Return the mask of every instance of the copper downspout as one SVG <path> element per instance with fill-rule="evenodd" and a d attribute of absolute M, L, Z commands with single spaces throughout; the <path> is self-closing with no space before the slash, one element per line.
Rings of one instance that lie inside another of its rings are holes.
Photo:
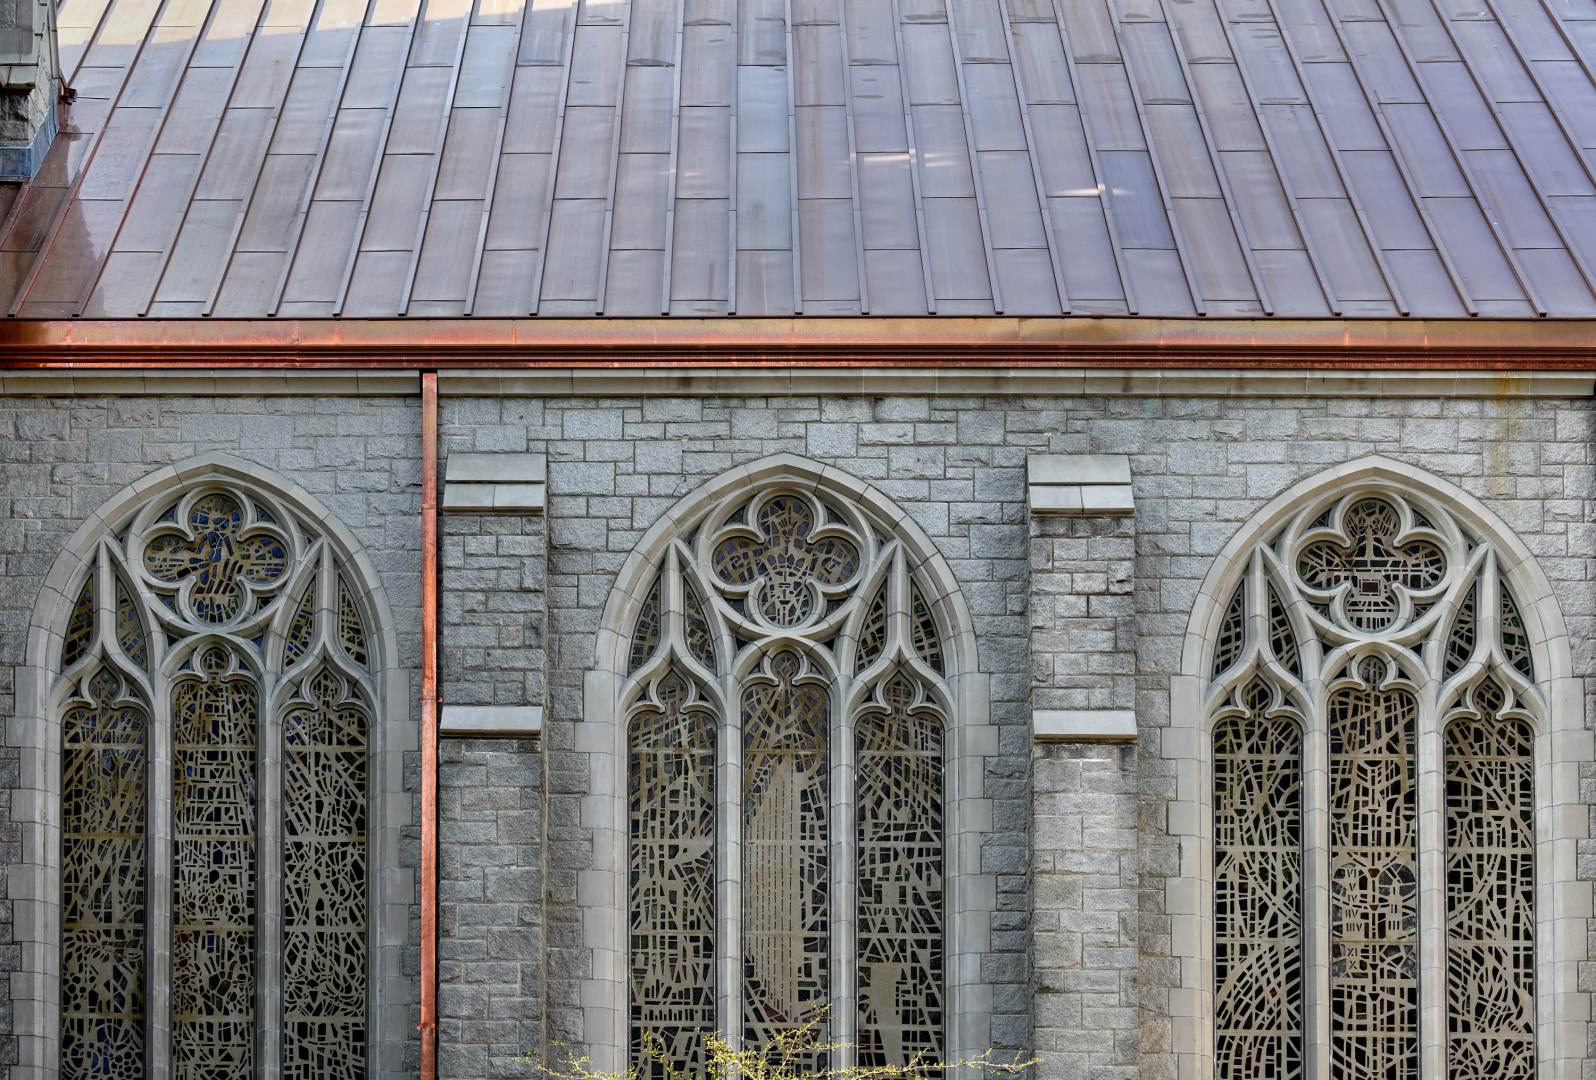
<path fill-rule="evenodd" d="M 437 486 L 438 460 L 438 375 L 433 370 L 421 374 L 422 568 L 421 593 L 421 679 L 420 702 L 421 740 L 421 881 L 420 914 L 421 927 L 420 986 L 420 1080 L 435 1080 L 437 1073 L 437 1047 L 438 747 L 438 713 L 437 658 L 438 634 L 438 509 Z"/>

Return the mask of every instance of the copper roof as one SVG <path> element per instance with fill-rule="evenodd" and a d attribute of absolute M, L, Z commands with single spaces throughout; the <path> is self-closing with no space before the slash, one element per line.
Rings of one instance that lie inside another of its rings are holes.
<path fill-rule="evenodd" d="M 66 0 L 60 11 L 61 59 L 77 95 L 42 173 L 28 188 L 0 187 L 0 303 L 15 318 L 193 317 L 984 314 L 1420 317 L 1596 315 L 1596 4 L 1589 0 L 420 0 Z"/>

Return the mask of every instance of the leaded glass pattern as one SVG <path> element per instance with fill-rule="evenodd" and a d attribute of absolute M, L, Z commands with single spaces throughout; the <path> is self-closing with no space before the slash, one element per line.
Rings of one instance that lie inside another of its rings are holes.
<path fill-rule="evenodd" d="M 932 669 L 940 673 L 943 666 L 941 637 L 929 604 L 925 600 L 918 586 L 910 583 L 910 614 L 914 646 L 916 651 Z"/>
<path fill-rule="evenodd" d="M 283 941 L 282 945 L 283 1075 L 287 1080 L 357 1079 L 365 1076 L 367 1035 L 365 966 L 367 847 L 367 713 L 343 679 L 324 668 L 301 682 L 299 695 L 283 713 Z M 351 636 L 363 655 L 364 636 L 340 619 L 340 638 L 348 648 Z"/>
<path fill-rule="evenodd" d="M 1474 689 L 1471 712 L 1451 721 L 1445 729 L 1448 1037 L 1448 1075 L 1456 1080 L 1491 1077 L 1509 1080 L 1531 1080 L 1535 1074 L 1534 1018 L 1535 990 L 1533 732 L 1525 719 L 1502 716 L 1507 697 L 1499 684 L 1489 678 Z"/>
<path fill-rule="evenodd" d="M 73 606 L 70 618 L 65 631 L 62 658 L 63 668 L 75 663 L 86 654 L 93 637 L 96 612 L 95 589 L 95 575 L 91 572 L 85 578 Z"/>
<path fill-rule="evenodd" d="M 630 647 L 628 671 L 636 671 L 652 656 L 659 644 L 663 630 L 661 611 L 660 584 L 657 578 L 646 596 L 635 623 Z"/>
<path fill-rule="evenodd" d="M 217 1080 L 246 1074 L 254 1068 L 256 954 L 258 697 L 253 681 L 237 672 L 237 660 L 223 647 L 211 647 L 196 657 L 193 673 L 175 683 L 172 696 L 173 752 L 173 862 L 172 1023 L 173 1075 L 181 1080 Z"/>
<path fill-rule="evenodd" d="M 683 581 L 683 598 L 686 641 L 689 653 L 702 664 L 711 670 L 715 669 L 714 636 L 704 610 L 703 603 L 696 589 L 689 582 Z"/>
<path fill-rule="evenodd" d="M 1300 678 L 1300 659 L 1296 637 L 1287 611 L 1276 590 L 1271 586 L 1268 593 L 1270 605 L 1268 614 L 1271 651 L 1278 662 L 1291 674 Z"/>
<path fill-rule="evenodd" d="M 1444 647 L 1445 653 L 1442 670 L 1442 678 L 1449 678 L 1462 670 L 1475 651 L 1477 638 L 1477 585 L 1471 585 L 1459 605 Z"/>
<path fill-rule="evenodd" d="M 915 684 L 900 673 L 882 685 L 879 706 L 863 710 L 856 719 L 856 817 L 858 836 L 858 1065 L 868 1068 L 942 1060 L 943 989 L 940 977 L 943 955 L 942 807 L 944 720 L 937 710 L 918 700 Z"/>
<path fill-rule="evenodd" d="M 368 741 L 377 702 L 367 597 L 313 521 L 254 485 L 229 478 L 201 479 L 138 510 L 100 540 L 63 630 L 61 668 L 74 667 L 62 708 L 62 1076 L 142 1077 L 150 1068 L 182 1080 L 266 1074 L 299 1080 L 366 1077 L 368 1048 Z M 169 791 L 170 839 L 155 844 L 169 888 L 145 890 L 149 793 Z M 170 1030 L 170 1058 L 146 1061 L 145 1030 L 151 1024 Z M 264 761 L 278 768 L 283 797 L 268 807 L 259 795 Z M 281 882 L 282 918 L 262 919 L 265 882 Z M 146 956 L 170 955 L 170 977 L 152 986 Z M 262 846 L 267 813 L 280 813 L 281 845 Z M 279 959 L 280 983 L 259 985 L 268 952 Z M 150 716 L 149 701 L 163 702 L 165 715 Z"/>
<path fill-rule="evenodd" d="M 293 665 L 306 655 L 311 647 L 315 624 L 315 590 L 313 582 L 305 587 L 302 598 L 291 621 L 285 637 L 285 665 Z"/>
<path fill-rule="evenodd" d="M 1325 1070 L 1337 1080 L 1417 1080 L 1422 1063 L 1420 1012 L 1433 1007 L 1444 1020 L 1448 1076 L 1531 1076 L 1534 1069 L 1534 722 L 1546 714 L 1545 692 L 1533 683 L 1532 644 L 1498 553 L 1440 502 L 1392 488 L 1362 487 L 1307 504 L 1243 557 L 1205 666 L 1212 752 L 1215 1077 L 1307 1076 L 1310 1018 L 1328 1019 Z M 1305 730 L 1328 750 L 1324 806 L 1313 804 L 1301 777 Z M 1422 799 L 1446 809 L 1445 852 L 1423 850 L 1417 816 Z M 1435 918 L 1448 951 L 1441 961 L 1420 956 L 1421 920 Z M 1418 747 L 1437 734 L 1446 757 L 1445 772 L 1419 773 Z M 1310 982 L 1302 944 L 1328 935 L 1328 966 Z M 1315 812 L 1326 816 L 1325 846 L 1306 850 L 1303 823 Z M 1303 922 L 1308 909 L 1325 912 L 1316 927 Z M 1445 866 L 1446 874 L 1421 875 L 1420 866 Z M 1424 1044 L 1439 1053 L 1439 1035 L 1430 1033 Z"/>
<path fill-rule="evenodd" d="M 715 761 L 718 718 L 684 674 L 671 670 L 656 686 L 651 697 L 633 716 L 628 730 L 629 940 L 631 1031 L 630 1062 L 644 1080 L 669 1080 L 666 1063 L 698 1071 L 705 1065 L 707 1035 L 715 1029 Z"/>
<path fill-rule="evenodd" d="M 796 651 L 774 653 L 761 676 L 751 680 L 741 695 L 744 724 L 743 809 L 743 901 L 744 1041 L 749 1049 L 774 1050 L 777 1032 L 793 1031 L 819 1020 L 829 1003 L 830 911 L 829 829 L 830 821 L 829 727 L 831 695 L 819 679 L 803 679 L 805 665 Z M 824 1055 L 790 1063 L 801 1069 L 825 1069 Z"/>
<path fill-rule="evenodd" d="M 1341 688 L 1331 696 L 1328 708 L 1330 749 L 1331 1053 L 1333 1075 L 1351 1080 L 1405 1080 L 1418 1074 L 1418 897 L 1416 767 L 1417 698 L 1408 687 L 1381 686 L 1387 674 L 1383 661 L 1365 661 L 1356 673 L 1363 685 Z"/>
<path fill-rule="evenodd" d="M 856 674 L 865 670 L 881 656 L 886 646 L 888 613 L 887 604 L 887 590 L 884 583 L 877 591 L 867 607 L 860 627 L 855 669 Z"/>
<path fill-rule="evenodd" d="M 1211 671 L 1216 677 L 1232 666 L 1241 656 L 1245 641 L 1245 615 L 1243 604 L 1245 595 L 1244 586 L 1238 586 L 1231 598 L 1220 626 L 1215 645 Z"/>
<path fill-rule="evenodd" d="M 367 666 L 366 634 L 358 607 L 346 581 L 340 576 L 338 580 L 338 614 L 337 635 L 340 644 L 348 658 L 360 666 Z"/>
<path fill-rule="evenodd" d="M 1529 638 L 1515 600 L 1504 584 L 1500 591 L 1500 618 L 1503 649 L 1510 664 L 1527 678 L 1533 678 L 1533 668 Z"/>
<path fill-rule="evenodd" d="M 715 1029 L 732 1044 L 773 1055 L 788 1032 L 807 1044 L 828 1040 L 834 979 L 859 989 L 858 1035 L 845 1050 L 807 1052 L 787 1066 L 802 1071 L 845 1063 L 940 1059 L 944 1043 L 944 732 L 951 719 L 951 693 L 943 681 L 955 657 L 938 621 L 957 606 L 932 589 L 889 526 L 845 499 L 776 482 L 756 492 L 730 496 L 667 539 L 637 600 L 618 665 L 627 671 L 616 702 L 627 728 L 629 1062 L 649 1080 L 702 1073 L 704 1036 Z M 853 802 L 834 802 L 832 769 L 856 754 Z M 845 702 L 853 725 L 848 747 L 831 742 Z M 853 950 L 833 947 L 839 917 L 856 933 Z M 729 921 L 716 904 L 733 896 L 740 919 Z M 735 986 L 716 986 L 727 971 L 739 972 Z M 715 858 L 725 845 L 737 858 Z"/>
<path fill-rule="evenodd" d="M 1301 734 L 1296 716 L 1272 710 L 1274 692 L 1262 678 L 1255 678 L 1236 694 L 1236 706 L 1214 725 L 1214 910 L 1216 1033 L 1216 1075 L 1223 1077 L 1253 1077 L 1259 1080 L 1300 1080 L 1303 1076 L 1303 988 Z"/>
<path fill-rule="evenodd" d="M 147 709 L 130 697 L 118 676 L 102 669 L 90 679 L 85 695 L 71 703 L 62 716 L 62 974 L 61 1077 L 66 1080 L 84 1077 L 136 1080 L 144 1076 L 146 915 L 146 749 Z"/>

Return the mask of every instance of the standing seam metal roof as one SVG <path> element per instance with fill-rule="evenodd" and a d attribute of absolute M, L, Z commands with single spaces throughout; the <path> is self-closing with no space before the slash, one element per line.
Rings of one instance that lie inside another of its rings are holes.
<path fill-rule="evenodd" d="M 28 187 L 0 187 L 0 301 L 14 318 L 196 317 L 980 314 L 1335 317 L 1596 315 L 1596 0 L 108 0 L 66 0 L 60 11 L 60 57 L 78 94 L 40 176 Z"/>

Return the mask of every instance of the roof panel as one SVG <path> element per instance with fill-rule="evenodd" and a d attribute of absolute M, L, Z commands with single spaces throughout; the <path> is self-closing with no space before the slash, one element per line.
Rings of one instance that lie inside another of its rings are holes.
<path fill-rule="evenodd" d="M 1485 316 L 1532 312 L 1520 274 L 1550 315 L 1587 315 L 1595 301 L 1580 269 L 1596 259 L 1596 81 L 1596 19 L 1557 0 L 1495 0 L 1489 5 L 1413 0 L 790 0 L 794 69 L 788 72 L 787 0 L 631 0 L 444 0 L 397 0 L 341 0 L 220 0 L 207 24 L 201 0 L 66 0 L 59 15 L 61 57 L 79 95 L 41 175 L 26 192 L 1 192 L 0 296 L 27 290 L 20 316 L 195 317 L 325 314 L 373 315 L 420 314 L 525 315 L 615 313 L 792 311 L 796 265 L 808 313 L 858 311 L 862 263 L 873 314 L 990 311 L 995 279 L 1008 313 L 1056 311 L 1055 256 L 1072 313 L 1245 314 L 1259 310 L 1256 275 L 1276 314 L 1314 317 L 1329 311 L 1319 274 L 1345 316 L 1391 314 L 1390 273 L 1412 316 L 1463 314 L 1452 273 Z"/>

